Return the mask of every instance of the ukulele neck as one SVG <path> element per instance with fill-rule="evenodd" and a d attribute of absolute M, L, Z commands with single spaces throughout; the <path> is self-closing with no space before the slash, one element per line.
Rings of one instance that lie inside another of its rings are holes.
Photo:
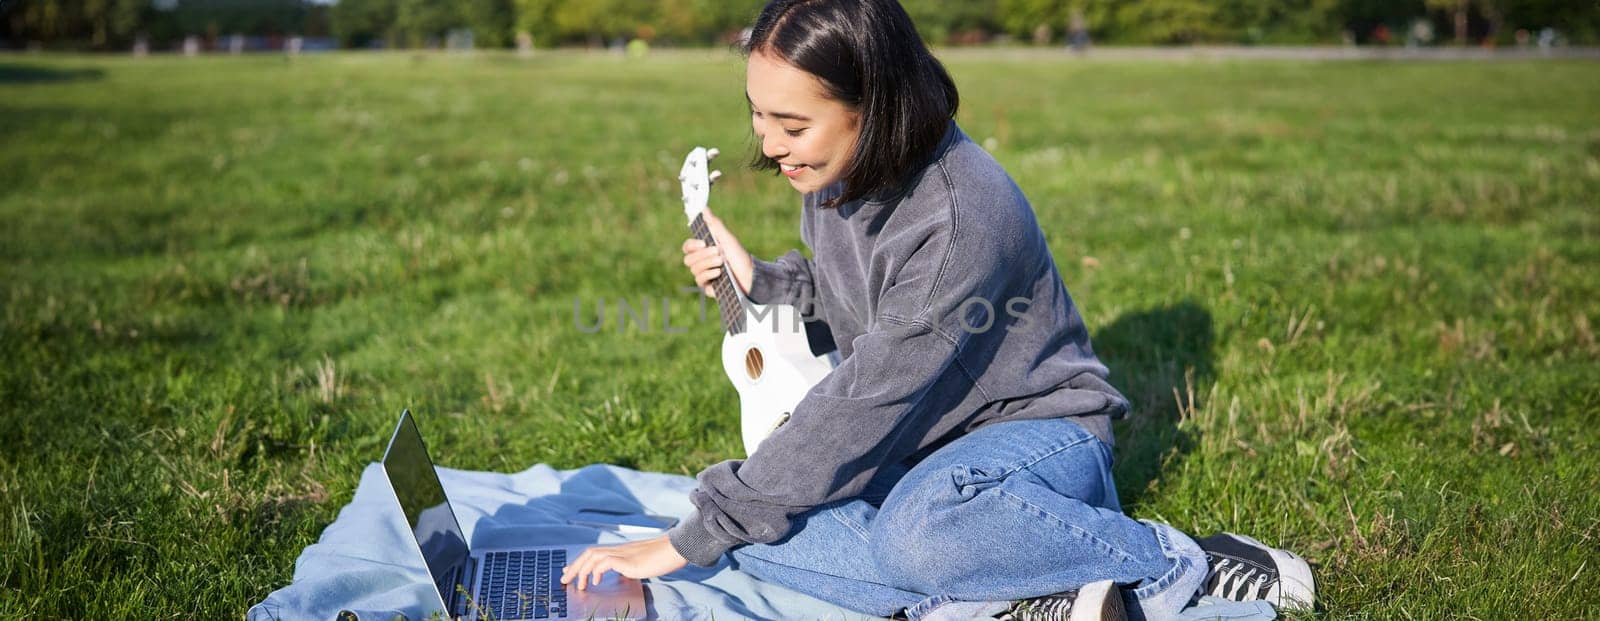
<path fill-rule="evenodd" d="M 742 334 L 746 328 L 746 316 L 743 299 L 738 295 L 731 272 L 725 263 L 722 272 L 712 283 L 724 331 L 731 335 Z M 703 214 L 698 214 L 689 225 L 694 236 L 709 247 L 717 245 L 704 220 Z"/>

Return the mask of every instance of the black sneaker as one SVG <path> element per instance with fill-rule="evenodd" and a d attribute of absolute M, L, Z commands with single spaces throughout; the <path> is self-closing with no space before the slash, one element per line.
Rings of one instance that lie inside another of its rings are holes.
<path fill-rule="evenodd" d="M 1014 603 L 1010 609 L 995 618 L 1012 621 L 1124 621 L 1127 617 L 1120 591 L 1112 580 L 1105 580 L 1086 585 L 1076 590 L 1022 600 Z"/>
<path fill-rule="evenodd" d="M 1280 609 L 1293 610 L 1311 610 L 1314 599 L 1314 581 L 1308 564 L 1300 557 L 1289 551 L 1270 547 L 1250 537 L 1231 533 L 1222 533 L 1196 541 L 1208 557 L 1209 571 L 1201 595 L 1210 595 L 1234 601 L 1265 600 Z"/>

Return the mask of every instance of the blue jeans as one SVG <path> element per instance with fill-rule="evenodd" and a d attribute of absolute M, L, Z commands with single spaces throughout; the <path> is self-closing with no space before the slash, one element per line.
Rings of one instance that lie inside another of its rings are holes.
<path fill-rule="evenodd" d="M 1205 578 L 1207 564 L 1202 551 L 1190 537 L 1164 524 L 1137 521 L 1122 513 L 1111 476 L 1111 449 L 1073 421 L 1055 419 L 1000 422 L 955 439 L 906 471 L 902 466 L 879 473 L 860 497 L 818 507 L 797 517 L 792 534 L 776 543 L 741 546 L 730 553 L 736 565 L 758 577 L 864 613 L 887 617 L 903 610 L 909 619 L 968 618 L 1002 612 L 1013 600 L 1056 593 L 1108 578 L 1121 585 L 1131 614 L 1151 619 L 1174 618 L 1192 600 Z"/>

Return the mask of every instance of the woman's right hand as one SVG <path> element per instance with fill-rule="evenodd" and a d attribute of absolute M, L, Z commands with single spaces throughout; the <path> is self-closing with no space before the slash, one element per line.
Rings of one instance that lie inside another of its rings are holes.
<path fill-rule="evenodd" d="M 751 257 L 736 238 L 729 232 L 720 220 L 708 209 L 703 212 L 704 220 L 717 245 L 709 247 L 698 239 L 690 238 L 683 242 L 684 263 L 694 277 L 696 283 L 707 296 L 716 298 L 713 281 L 721 275 L 724 261 L 731 270 L 736 284 L 742 292 L 748 293 L 753 276 L 753 265 Z"/>

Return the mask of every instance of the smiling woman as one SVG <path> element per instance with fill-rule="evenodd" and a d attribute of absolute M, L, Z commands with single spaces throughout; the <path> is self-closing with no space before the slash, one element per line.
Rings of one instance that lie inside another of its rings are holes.
<path fill-rule="evenodd" d="M 755 168 L 776 168 L 802 196 L 801 232 L 815 259 L 791 251 L 772 262 L 753 260 L 718 218 L 705 219 L 716 243 L 684 242 L 685 262 L 702 288 L 726 266 L 752 303 L 818 307 L 842 361 L 805 394 L 786 419 L 744 460 L 728 460 L 703 470 L 691 499 L 697 511 L 660 539 L 585 550 L 562 575 L 581 587 L 608 571 L 649 579 L 691 563 L 710 567 L 729 554 L 745 572 L 842 606 L 875 615 L 1035 618 L 1119 618 L 1130 605 L 1147 618 L 1172 618 L 1207 590 L 1223 599 L 1209 614 L 1239 618 L 1262 614 L 1264 602 L 1305 607 L 1312 601 L 1312 578 L 1303 559 L 1244 537 L 1224 534 L 1198 541 L 1167 525 L 1138 521 L 1123 513 L 1111 475 L 1112 420 L 1130 409 L 1091 347 L 1087 327 L 1066 290 L 1030 203 L 998 162 L 966 136 L 952 119 L 960 101 L 952 79 L 923 43 L 895 0 L 775 0 L 762 10 L 748 42 L 746 96 L 760 149 Z M 993 305 L 1021 300 L 1027 309 L 996 321 Z"/>
<path fill-rule="evenodd" d="M 750 56 L 747 67 L 747 98 L 750 104 L 752 128 L 760 144 L 759 165 L 770 166 L 775 164 L 796 190 L 803 193 L 816 192 L 836 182 L 851 165 L 860 132 L 860 113 L 852 107 L 827 95 L 826 87 L 818 78 L 767 52 L 756 52 Z"/>
<path fill-rule="evenodd" d="M 901 185 L 918 168 L 942 137 L 960 102 L 953 80 L 922 43 L 920 37 L 897 3 L 867 2 L 844 8 L 832 3 L 773 2 L 752 29 L 747 51 L 747 94 L 751 107 L 753 129 L 762 146 L 754 162 L 756 169 L 779 169 L 801 193 L 814 193 L 842 180 L 842 193 L 824 202 L 832 207 Z"/>
<path fill-rule="evenodd" d="M 804 193 L 816 192 L 836 182 L 852 165 L 860 133 L 860 114 L 855 108 L 827 95 L 826 86 L 817 78 L 764 50 L 750 55 L 747 67 L 747 98 L 750 104 L 752 128 L 760 143 L 759 166 L 777 166 L 797 191 Z"/>

